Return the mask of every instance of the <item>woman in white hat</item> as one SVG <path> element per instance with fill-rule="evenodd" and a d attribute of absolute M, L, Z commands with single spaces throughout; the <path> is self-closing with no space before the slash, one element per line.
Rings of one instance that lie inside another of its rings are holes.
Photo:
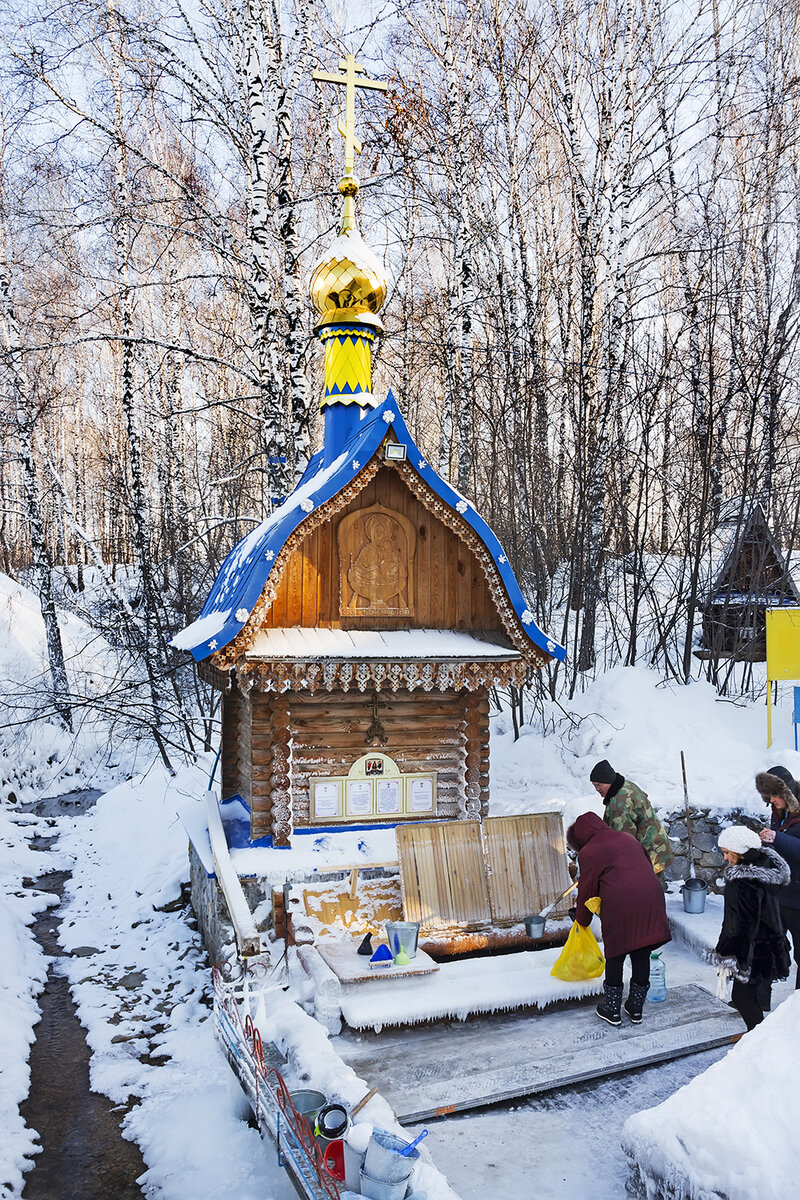
<path fill-rule="evenodd" d="M 749 1031 L 762 1021 L 771 1004 L 771 985 L 774 980 L 787 978 L 791 963 L 789 946 L 780 916 L 778 892 L 789 881 L 789 866 L 778 853 L 762 843 L 758 834 L 744 826 L 731 826 L 722 831 L 717 841 L 727 865 L 722 873 L 725 881 L 723 923 L 714 959 L 720 969 L 734 975 L 731 1002 L 743 1018 Z"/>

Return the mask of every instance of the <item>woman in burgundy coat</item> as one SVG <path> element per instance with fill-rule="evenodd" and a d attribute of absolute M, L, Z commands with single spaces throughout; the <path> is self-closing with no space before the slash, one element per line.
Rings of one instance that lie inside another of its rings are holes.
<path fill-rule="evenodd" d="M 633 1023 L 641 1022 L 644 999 L 649 988 L 650 952 L 671 940 L 663 890 L 647 852 L 631 834 L 611 829 L 592 811 L 579 816 L 566 833 L 568 844 L 578 854 L 579 880 L 575 918 L 583 926 L 590 925 L 592 914 L 584 902 L 594 896 L 601 898 L 600 916 L 606 961 L 603 999 L 597 1007 L 598 1016 L 616 1026 L 622 1025 L 620 1013 L 623 990 L 623 966 L 626 955 L 631 957 L 632 977 L 625 1009 Z"/>

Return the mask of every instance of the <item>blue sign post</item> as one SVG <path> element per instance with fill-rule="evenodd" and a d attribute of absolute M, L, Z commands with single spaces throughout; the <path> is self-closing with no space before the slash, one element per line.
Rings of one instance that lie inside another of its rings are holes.
<path fill-rule="evenodd" d="M 795 750 L 798 751 L 798 724 L 800 724 L 800 686 L 794 686 L 793 690 L 794 694 L 794 705 L 793 716 L 794 730 Z"/>

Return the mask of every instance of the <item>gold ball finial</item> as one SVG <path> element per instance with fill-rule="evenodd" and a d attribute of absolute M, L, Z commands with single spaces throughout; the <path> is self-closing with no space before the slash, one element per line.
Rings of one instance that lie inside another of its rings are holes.
<path fill-rule="evenodd" d="M 320 315 L 316 328 L 343 321 L 361 322 L 381 331 L 383 326 L 378 314 L 387 294 L 386 276 L 382 262 L 364 242 L 357 230 L 353 229 L 339 235 L 323 254 L 313 270 L 310 287 L 312 303 Z"/>

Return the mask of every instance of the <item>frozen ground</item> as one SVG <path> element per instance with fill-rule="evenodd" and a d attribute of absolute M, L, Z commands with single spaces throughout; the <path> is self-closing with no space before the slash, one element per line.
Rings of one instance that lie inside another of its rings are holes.
<path fill-rule="evenodd" d="M 27 929 L 35 911 L 48 903 L 45 874 L 37 894 L 23 886 L 24 880 L 56 868 L 73 870 L 62 937 L 71 956 L 62 959 L 92 1051 L 92 1084 L 120 1105 L 125 1135 L 139 1142 L 147 1167 L 142 1193 L 154 1200 L 283 1200 L 294 1194 L 275 1163 L 275 1154 L 243 1120 L 208 1021 L 209 973 L 180 895 L 188 876 L 185 834 L 175 815 L 182 803 L 205 788 L 208 763 L 186 768 L 171 780 L 159 765 L 143 770 L 143 747 L 117 746 L 102 755 L 88 728 L 72 743 L 51 727 L 28 729 L 24 723 L 0 729 L 0 761 L 3 767 L 0 813 L 0 956 L 4 966 L 0 1032 L 0 1199 L 18 1200 L 35 1154 L 35 1133 L 25 1128 L 16 1110 L 27 1089 L 27 1059 L 46 962 Z M 502 717 L 496 720 L 493 742 L 493 811 L 503 814 L 559 805 L 576 813 L 589 797 L 588 772 L 595 758 L 607 757 L 667 808 L 681 803 L 680 749 L 686 750 L 691 799 L 723 808 L 743 804 L 764 815 L 751 786 L 755 772 L 780 761 L 800 776 L 800 756 L 793 751 L 788 689 L 775 716 L 775 747 L 766 750 L 764 706 L 720 703 L 703 683 L 682 689 L 663 688 L 651 672 L 639 668 L 612 671 L 574 702 L 575 722 L 564 721 L 546 739 L 529 726 L 515 744 Z M 430 1151 L 462 1198 L 607 1200 L 624 1195 L 625 1166 L 619 1137 L 626 1116 L 664 1100 L 716 1056 L 712 1053 L 508 1107 L 449 1119 L 431 1126 Z M 41 663 L 42 631 L 32 596 L 7 581 L 2 590 L 0 653 L 0 678 L 31 678 L 31 663 Z M 26 802 L 78 786 L 104 787 L 107 792 L 84 818 L 59 817 L 57 854 L 34 853 L 28 843 L 42 823 L 16 811 L 10 792 Z M 684 948 L 672 947 L 666 955 L 669 981 L 710 972 Z M 76 655 L 86 644 L 85 629 L 75 629 Z"/>

